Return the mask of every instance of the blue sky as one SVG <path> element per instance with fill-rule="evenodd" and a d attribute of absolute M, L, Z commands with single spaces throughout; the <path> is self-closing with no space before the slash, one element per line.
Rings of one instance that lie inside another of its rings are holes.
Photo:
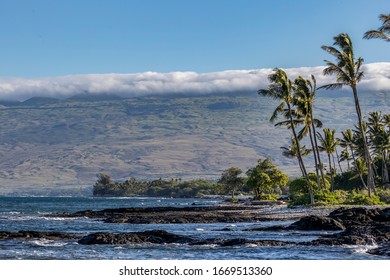
<path fill-rule="evenodd" d="M 319 46 L 332 44 L 332 37 L 342 32 L 348 32 L 354 41 L 356 54 L 363 57 L 366 63 L 377 62 L 387 62 L 390 54 L 390 44 L 379 40 L 362 40 L 365 31 L 379 27 L 378 14 L 383 13 L 390 13 L 389 1 L 381 0 L 308 1 L 304 0 L 287 1 L 233 0 L 180 0 L 69 0 L 65 1 L 43 0 L 0 0 L 0 77 L 23 77 L 32 78 L 97 73 L 139 73 L 147 71 L 163 72 L 180 71 L 191 71 L 202 73 L 230 70 L 251 69 L 280 67 L 285 68 L 323 65 L 323 59 L 331 59 Z"/>

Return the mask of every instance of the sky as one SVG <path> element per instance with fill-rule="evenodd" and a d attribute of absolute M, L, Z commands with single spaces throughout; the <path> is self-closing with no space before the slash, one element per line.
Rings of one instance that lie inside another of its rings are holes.
<path fill-rule="evenodd" d="M 59 0 L 0 0 L 0 98 L 15 95 L 29 95 L 41 91 L 53 95 L 66 95 L 69 91 L 100 92 L 113 89 L 109 87 L 97 89 L 99 80 L 113 84 L 125 92 L 126 84 L 138 82 L 138 93 L 148 87 L 142 84 L 142 79 L 152 80 L 159 75 L 169 79 L 173 83 L 196 76 L 204 78 L 207 73 L 214 75 L 229 73 L 231 81 L 231 69 L 237 72 L 264 69 L 314 67 L 324 65 L 324 59 L 332 59 L 321 49 L 321 45 L 332 45 L 334 35 L 344 32 L 349 34 L 354 42 L 355 54 L 364 58 L 366 64 L 389 61 L 390 44 L 379 40 L 362 40 L 363 32 L 380 27 L 379 14 L 390 12 L 388 0 L 332 0 L 324 1 L 302 0 L 289 1 L 243 0 Z M 67 92 L 59 88 L 68 86 Z"/>

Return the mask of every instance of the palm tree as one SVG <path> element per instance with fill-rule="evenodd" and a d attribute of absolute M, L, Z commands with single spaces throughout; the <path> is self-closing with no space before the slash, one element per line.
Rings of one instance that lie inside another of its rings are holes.
<path fill-rule="evenodd" d="M 282 150 L 282 155 L 288 158 L 298 158 L 298 155 L 297 144 L 294 138 L 291 138 L 291 140 L 292 144 L 290 146 L 286 147 L 280 147 L 283 151 Z M 312 150 L 308 149 L 307 149 L 305 145 L 301 146 L 300 147 L 300 152 L 302 157 L 309 155 Z M 303 171 L 300 165 L 301 171 L 302 173 Z"/>
<path fill-rule="evenodd" d="M 380 112 L 370 112 L 369 115 L 367 124 L 368 126 L 369 141 L 374 153 L 377 157 L 377 158 L 382 160 L 382 173 L 381 175 L 384 187 L 389 188 L 390 187 L 389 176 L 387 165 L 388 157 L 390 149 L 390 130 L 386 129 L 386 121 Z"/>
<path fill-rule="evenodd" d="M 363 38 L 366 39 L 380 39 L 390 42 L 390 14 L 384 15 L 386 14 L 381 14 L 379 17 L 379 18 L 382 22 L 382 26 L 380 27 L 376 30 L 372 30 L 368 31 L 365 33 Z"/>
<path fill-rule="evenodd" d="M 358 96 L 357 83 L 360 82 L 363 77 L 363 71 L 360 70 L 364 60 L 360 57 L 355 61 L 352 42 L 348 34 L 342 33 L 335 37 L 334 38 L 334 46 L 322 46 L 323 49 L 336 58 L 336 63 L 326 60 L 325 61 L 327 66 L 323 71 L 324 75 L 336 75 L 336 83 L 331 84 L 320 87 L 326 89 L 336 89 L 346 85 L 352 89 L 353 93 L 356 112 L 357 114 L 359 127 L 362 134 L 363 145 L 365 162 L 367 166 L 368 173 L 367 178 L 367 187 L 375 192 L 375 184 L 369 150 L 365 133 L 363 127 L 363 120 Z"/>
<path fill-rule="evenodd" d="M 334 162 L 334 155 L 332 155 L 336 152 L 337 144 L 337 140 L 335 137 L 335 130 L 330 130 L 329 128 L 325 128 L 323 129 L 324 135 L 323 137 L 320 133 L 316 133 L 320 141 L 321 145 L 322 146 L 319 146 L 320 151 L 325 151 L 328 156 L 329 165 L 329 169 L 331 177 L 331 190 L 335 189 L 334 188 L 334 175 L 335 167 L 334 165 L 332 169 L 332 162 L 331 157 L 333 160 L 333 164 Z"/>
<path fill-rule="evenodd" d="M 343 160 L 347 160 L 348 164 L 348 169 L 350 169 L 350 167 L 349 160 L 352 159 L 354 163 L 356 163 L 356 159 L 354 149 L 355 149 L 354 144 L 354 134 L 352 130 L 351 129 L 347 129 L 347 130 L 341 132 L 342 136 L 342 138 L 338 138 L 339 146 L 345 149 L 342 152 L 341 159 Z"/>
<path fill-rule="evenodd" d="M 300 145 L 295 128 L 295 122 L 293 116 L 294 115 L 292 105 L 293 107 L 293 85 L 292 81 L 288 78 L 287 74 L 282 69 L 276 68 L 268 77 L 270 84 L 267 89 L 260 89 L 258 92 L 259 95 L 271 97 L 274 99 L 281 100 L 281 103 L 277 106 L 272 115 L 270 119 L 271 122 L 274 122 L 278 116 L 278 115 L 282 114 L 287 121 L 288 128 L 291 128 L 293 136 L 296 142 L 297 150 L 298 161 L 301 168 L 302 174 L 306 179 L 309 188 L 309 192 L 311 204 L 314 204 L 314 196 L 312 186 L 301 155 L 301 149 Z"/>
<path fill-rule="evenodd" d="M 309 135 L 310 140 L 314 157 L 317 182 L 318 187 L 321 187 L 319 174 L 320 172 L 324 188 L 325 186 L 325 181 L 320 154 L 316 137 L 316 128 L 322 127 L 322 123 L 320 120 L 313 118 L 313 105 L 315 100 L 316 92 L 316 81 L 315 77 L 311 74 L 311 80 L 306 80 L 300 76 L 295 80 L 296 87 L 294 92 L 295 96 L 294 103 L 296 107 L 296 112 L 301 118 L 303 126 L 302 130 L 297 134 L 300 141 L 304 136 Z"/>

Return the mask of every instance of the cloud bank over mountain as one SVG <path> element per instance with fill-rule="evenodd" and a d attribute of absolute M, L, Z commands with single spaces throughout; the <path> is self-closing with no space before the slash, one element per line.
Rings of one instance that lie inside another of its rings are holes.
<path fill-rule="evenodd" d="M 24 100 L 34 96 L 64 98 L 83 93 L 92 94 L 115 94 L 126 97 L 131 97 L 155 94 L 180 94 L 185 93 L 202 94 L 245 91 L 255 91 L 268 85 L 267 77 L 273 69 L 258 69 L 256 70 L 233 70 L 207 73 L 185 72 L 174 72 L 166 73 L 148 72 L 132 74 L 89 74 L 29 79 L 25 78 L 0 78 L 0 99 L 13 100 Z M 363 66 L 365 77 L 359 85 L 360 90 L 373 91 L 390 91 L 390 63 L 371 63 Z M 319 67 L 306 67 L 285 69 L 292 80 L 299 75 L 307 78 L 312 74 L 316 76 L 318 86 L 334 82 L 334 77 L 322 76 L 323 66 Z"/>

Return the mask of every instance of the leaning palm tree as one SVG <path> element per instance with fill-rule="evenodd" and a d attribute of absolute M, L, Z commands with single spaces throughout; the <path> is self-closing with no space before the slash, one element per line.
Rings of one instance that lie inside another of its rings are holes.
<path fill-rule="evenodd" d="M 321 144 L 319 147 L 320 151 L 325 151 L 328 156 L 329 166 L 329 170 L 331 177 L 331 190 L 334 190 L 334 173 L 336 168 L 334 162 L 334 154 L 336 150 L 338 143 L 336 137 L 335 139 L 335 134 L 336 130 L 330 130 L 329 128 L 325 128 L 323 129 L 324 135 L 323 137 L 320 133 L 317 133 L 318 139 L 319 139 Z M 332 162 L 331 157 L 333 160 L 333 168 L 332 166 Z"/>
<path fill-rule="evenodd" d="M 371 163 L 369 150 L 365 133 L 363 127 L 363 119 L 358 96 L 357 83 L 360 82 L 364 75 L 361 67 L 363 63 L 363 59 L 360 57 L 356 60 L 355 60 L 352 42 L 348 34 L 342 33 L 335 37 L 334 38 L 334 46 L 322 46 L 323 49 L 336 58 L 336 63 L 326 60 L 325 61 L 327 66 L 323 71 L 324 75 L 336 75 L 336 83 L 329 84 L 319 88 L 330 89 L 337 89 L 347 85 L 352 89 L 353 93 L 356 112 L 357 114 L 359 127 L 362 134 L 362 138 L 364 153 L 364 157 L 368 172 L 367 179 L 367 187 L 375 192 L 375 185 L 372 165 Z"/>
<path fill-rule="evenodd" d="M 295 80 L 296 87 L 294 92 L 295 94 L 294 104 L 296 108 L 295 112 L 300 115 L 301 123 L 304 127 L 299 131 L 298 136 L 300 141 L 304 136 L 309 135 L 309 137 L 312 148 L 315 165 L 316 174 L 318 187 L 321 186 L 319 173 L 321 173 L 322 182 L 323 187 L 325 187 L 325 177 L 323 172 L 321 159 L 318 146 L 316 135 L 316 128 L 321 128 L 323 123 L 319 120 L 313 117 L 313 105 L 315 100 L 316 92 L 316 81 L 315 77 L 311 74 L 311 80 L 306 80 L 300 76 Z"/>
<path fill-rule="evenodd" d="M 287 125 L 292 131 L 293 137 L 296 142 L 297 149 L 297 153 L 299 165 L 301 169 L 303 177 L 305 177 L 308 185 L 311 204 L 314 204 L 314 198 L 313 189 L 307 172 L 302 158 L 300 144 L 296 133 L 294 115 L 292 105 L 293 107 L 293 83 L 288 77 L 285 71 L 281 70 L 283 69 L 276 68 L 268 77 L 270 84 L 267 89 L 260 89 L 258 92 L 259 95 L 271 97 L 274 99 L 281 100 L 281 103 L 277 106 L 272 115 L 270 119 L 271 122 L 274 122 L 278 116 L 278 115 L 282 114 L 287 121 Z"/>
<path fill-rule="evenodd" d="M 390 42 L 390 14 L 381 14 L 378 18 L 382 21 L 382 25 L 376 30 L 372 30 L 368 31 L 365 33 L 363 38 L 366 39 L 380 39 Z"/>

